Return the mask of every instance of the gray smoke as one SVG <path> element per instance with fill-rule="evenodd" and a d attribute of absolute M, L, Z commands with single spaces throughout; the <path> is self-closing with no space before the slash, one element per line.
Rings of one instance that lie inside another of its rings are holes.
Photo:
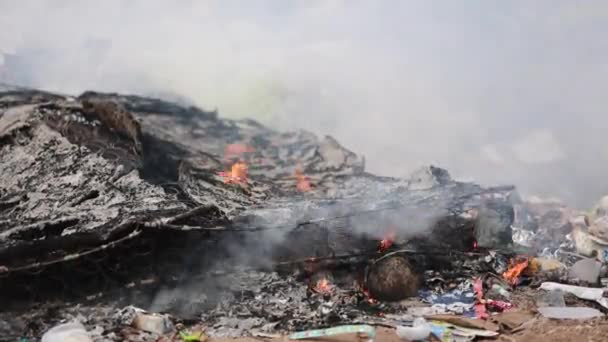
<path fill-rule="evenodd" d="M 514 183 L 526 193 L 560 197 L 573 204 L 587 206 L 608 191 L 605 181 L 608 154 L 604 149 L 604 131 L 608 125 L 608 116 L 604 115 L 608 47 L 604 42 L 608 4 L 602 1 L 441 1 L 429 0 L 407 1 L 317 1 L 313 0 L 201 1 L 118 1 L 26 1 L 0 0 L 0 74 L 1 79 L 74 94 L 88 89 L 136 93 L 175 94 L 187 97 L 202 107 L 219 110 L 223 116 L 252 117 L 280 129 L 304 128 L 320 134 L 331 134 L 349 148 L 366 156 L 369 171 L 385 175 L 402 176 L 422 164 L 434 163 L 450 170 L 453 175 L 486 183 Z"/>

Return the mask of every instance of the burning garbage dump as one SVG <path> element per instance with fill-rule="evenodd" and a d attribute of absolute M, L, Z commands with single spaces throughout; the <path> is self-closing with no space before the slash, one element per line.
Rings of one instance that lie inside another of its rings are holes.
<path fill-rule="evenodd" d="M 608 253 L 608 200 L 603 199 L 589 212 L 580 212 L 554 201 L 522 200 L 513 186 L 486 187 L 452 179 L 447 171 L 433 166 L 421 168 L 407 180 L 373 176 L 364 172 L 364 160 L 329 137 L 322 140 L 307 132 L 277 133 L 254 122 L 221 119 L 214 113 L 149 98 L 88 92 L 74 98 L 27 89 L 8 89 L 0 93 L 0 188 L 0 335 L 8 340 L 47 341 L 74 339 L 81 341 L 202 341 L 209 338 L 321 339 L 341 334 L 379 339 L 458 341 L 493 338 L 522 341 L 562 338 L 576 340 L 569 326 L 584 322 L 575 332 L 599 341 L 608 334 L 608 309 L 606 257 Z"/>

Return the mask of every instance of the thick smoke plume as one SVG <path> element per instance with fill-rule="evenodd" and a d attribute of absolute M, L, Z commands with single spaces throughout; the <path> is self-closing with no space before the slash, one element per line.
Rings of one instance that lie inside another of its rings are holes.
<path fill-rule="evenodd" d="M 453 175 L 486 183 L 516 183 L 524 192 L 558 197 L 584 207 L 608 191 L 604 178 L 608 167 L 603 135 L 608 123 L 606 100 L 606 46 L 603 37 L 607 25 L 608 5 L 602 1 L 511 1 L 505 2 L 420 0 L 416 1 L 295 1 L 273 0 L 245 1 L 115 1 L 26 1 L 0 1 L 0 80 L 76 94 L 86 89 L 164 95 L 178 94 L 207 109 L 218 108 L 223 116 L 252 117 L 280 129 L 307 129 L 320 134 L 330 134 L 353 150 L 366 156 L 369 171 L 402 177 L 421 164 L 434 163 L 449 169 Z"/>

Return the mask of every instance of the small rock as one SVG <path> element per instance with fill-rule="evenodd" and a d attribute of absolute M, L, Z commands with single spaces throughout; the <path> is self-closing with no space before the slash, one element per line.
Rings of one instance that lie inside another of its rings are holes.
<path fill-rule="evenodd" d="M 93 342 L 93 341 L 82 324 L 77 322 L 71 322 L 69 323 L 65 323 L 54 327 L 47 331 L 42 337 L 41 341 L 44 342 Z"/>
<path fill-rule="evenodd" d="M 573 279 L 577 279 L 591 284 L 596 284 L 598 281 L 602 265 L 603 264 L 594 259 L 590 259 L 585 258 L 578 261 L 572 266 L 569 273 L 569 277 Z"/>

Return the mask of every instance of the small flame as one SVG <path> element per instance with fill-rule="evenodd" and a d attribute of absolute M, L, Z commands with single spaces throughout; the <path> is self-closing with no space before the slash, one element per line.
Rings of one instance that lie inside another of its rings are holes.
<path fill-rule="evenodd" d="M 379 252 L 383 252 L 389 249 L 393 244 L 396 237 L 396 228 L 392 226 L 387 230 L 382 240 L 380 241 L 378 249 Z"/>
<path fill-rule="evenodd" d="M 362 288 L 362 292 L 364 295 L 366 299 L 366 301 L 370 304 L 376 304 L 378 301 L 372 297 L 368 289 Z"/>
<path fill-rule="evenodd" d="M 298 167 L 295 172 L 295 176 L 297 180 L 297 190 L 301 192 L 308 192 L 312 190 L 311 182 L 309 177 L 304 175 L 300 169 Z"/>
<path fill-rule="evenodd" d="M 503 277 L 512 285 L 516 285 L 522 272 L 528 267 L 529 262 L 529 258 L 525 258 L 519 261 L 511 260 L 510 265 L 507 271 L 503 273 Z"/>
<path fill-rule="evenodd" d="M 329 281 L 327 278 L 323 277 L 324 278 L 319 279 L 313 289 L 316 292 L 322 294 L 329 294 L 333 291 L 334 287 Z"/>
<path fill-rule="evenodd" d="M 473 248 L 475 251 L 478 247 L 478 244 L 476 240 L 474 240 L 473 243 Z"/>
<path fill-rule="evenodd" d="M 242 162 L 238 162 L 233 164 L 230 171 L 222 172 L 219 174 L 223 177 L 226 184 L 246 184 L 248 179 L 248 167 L 246 163 Z"/>

